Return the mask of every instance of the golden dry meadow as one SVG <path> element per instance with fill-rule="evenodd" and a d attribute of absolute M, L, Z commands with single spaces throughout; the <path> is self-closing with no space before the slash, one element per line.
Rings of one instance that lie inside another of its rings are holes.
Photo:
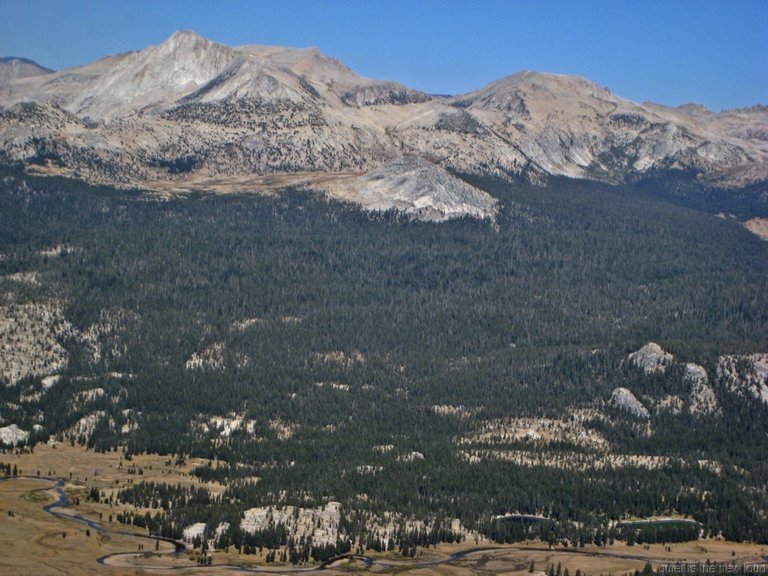
<path fill-rule="evenodd" d="M 213 550 L 211 566 L 200 567 L 197 563 L 201 551 L 191 549 L 175 555 L 172 543 L 152 539 L 144 532 L 119 523 L 113 518 L 128 507 L 86 502 L 88 491 L 94 486 L 107 495 L 140 480 L 205 487 L 213 493 L 224 491 L 220 484 L 200 482 L 188 472 L 203 460 L 193 459 L 178 467 L 171 458 L 157 455 L 137 455 L 127 462 L 120 451 L 101 453 L 66 444 L 36 446 L 32 452 L 5 452 L 1 461 L 17 467 L 20 476 L 0 481 L 0 546 L 5 552 L 0 559 L 0 574 L 91 574 L 97 571 L 109 574 L 160 574 L 169 572 L 196 573 L 306 572 L 319 571 L 328 574 L 366 571 L 374 574 L 405 573 L 415 575 L 509 574 L 530 572 L 532 562 L 535 574 L 543 572 L 551 565 L 586 574 L 618 574 L 640 570 L 649 562 L 656 568 L 670 564 L 714 562 L 735 565 L 754 565 L 763 563 L 767 550 L 765 546 L 710 539 L 670 545 L 627 546 L 624 542 L 605 547 L 551 548 L 538 541 L 499 547 L 482 540 L 419 550 L 416 558 L 406 559 L 394 554 L 374 554 L 372 566 L 366 566 L 362 560 L 346 558 L 326 566 L 264 565 L 262 555 L 243 556 L 234 551 Z M 50 512 L 44 508 L 58 500 L 57 481 L 62 481 L 69 503 Z M 452 555 L 464 552 L 463 558 L 448 561 Z M 83 519 L 94 521 L 91 528 Z"/>

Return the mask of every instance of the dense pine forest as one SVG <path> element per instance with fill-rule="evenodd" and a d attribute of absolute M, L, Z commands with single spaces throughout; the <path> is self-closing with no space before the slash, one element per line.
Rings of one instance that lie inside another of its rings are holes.
<path fill-rule="evenodd" d="M 87 185 L 74 180 L 35 177 L 7 168 L 0 176 L 0 292 L 5 307 L 44 302 L 60 307 L 62 328 L 56 337 L 69 358 L 54 386 L 33 375 L 0 387 L 0 416 L 31 432 L 31 443 L 55 438 L 131 455 L 148 452 L 210 459 L 195 474 L 228 486 L 222 498 L 139 482 L 120 496 L 123 502 L 154 508 L 147 516 L 119 518 L 172 538 L 193 522 L 230 523 L 221 545 L 288 545 L 289 534 L 245 534 L 237 527 L 243 511 L 254 506 L 321 506 L 332 501 L 341 502 L 343 532 L 352 536 L 315 559 L 342 551 L 349 540 L 382 547 L 366 519 L 397 513 L 403 527 L 383 547 L 408 547 L 452 538 L 451 518 L 500 542 L 536 537 L 555 542 L 672 541 L 719 534 L 731 539 L 768 542 L 768 406 L 734 393 L 718 375 L 718 357 L 768 351 L 768 245 L 730 216 L 722 193 L 714 204 L 669 197 L 647 182 L 615 186 L 553 178 L 543 187 L 491 179 L 472 182 L 499 198 L 500 214 L 495 222 L 463 219 L 442 223 L 416 222 L 393 213 L 370 214 L 306 191 L 286 190 L 276 194 L 156 196 Z M 705 367 L 720 407 L 709 415 L 662 409 L 660 397 L 688 397 L 685 361 Z M 665 373 L 647 373 L 626 360 L 629 354 L 652 340 L 676 358 Z M 651 410 L 644 420 L 608 402 L 617 386 L 629 389 Z M 527 417 L 551 424 L 537 437 L 487 432 Z M 686 517 L 698 523 L 645 528 L 617 522 L 654 516 Z M 408 531 L 407 519 L 423 519 L 429 528 Z M 497 518 L 508 513 L 535 515 L 543 520 Z M 744 216 L 745 204 L 740 199 L 731 212 Z M 17 280 L 33 272 L 35 281 Z"/>

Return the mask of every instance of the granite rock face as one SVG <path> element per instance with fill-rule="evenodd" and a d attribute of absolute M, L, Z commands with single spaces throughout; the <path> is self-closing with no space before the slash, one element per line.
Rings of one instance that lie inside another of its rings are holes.
<path fill-rule="evenodd" d="M 619 387 L 613 390 L 609 403 L 614 407 L 621 409 L 640 419 L 646 420 L 650 418 L 650 413 L 645 407 L 634 395 L 629 389 Z"/>
<path fill-rule="evenodd" d="M 759 353 L 748 355 L 731 355 L 721 356 L 718 360 L 717 373 L 729 390 L 743 398 L 748 399 L 768 405 L 768 353 Z"/>
<path fill-rule="evenodd" d="M 686 363 L 685 368 L 684 379 L 691 385 L 689 412 L 694 415 L 704 415 L 719 414 L 721 411 L 715 392 L 710 383 L 708 375 L 706 371 L 702 366 L 692 363 Z"/>
<path fill-rule="evenodd" d="M 370 171 L 361 177 L 342 181 L 330 187 L 331 195 L 358 203 L 368 210 L 384 211 L 394 209 L 417 219 L 440 221 L 462 216 L 470 216 L 482 219 L 494 219 L 496 212 L 496 200 L 485 192 L 476 188 L 453 176 L 445 170 L 423 159 L 411 156 L 398 159 Z"/>
<path fill-rule="evenodd" d="M 674 359 L 673 355 L 663 350 L 661 346 L 653 342 L 649 342 L 638 350 L 632 353 L 628 357 L 629 361 L 638 367 L 643 369 L 646 374 L 657 373 L 662 373 L 666 371 L 667 367 Z"/>

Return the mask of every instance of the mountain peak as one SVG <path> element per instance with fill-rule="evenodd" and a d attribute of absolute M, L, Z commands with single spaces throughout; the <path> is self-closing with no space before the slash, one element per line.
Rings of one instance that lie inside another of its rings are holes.
<path fill-rule="evenodd" d="M 163 44 L 170 42 L 176 43 L 199 42 L 212 42 L 212 41 L 198 34 L 192 30 L 184 29 L 182 30 L 178 30 L 169 36 Z"/>
<path fill-rule="evenodd" d="M 52 73 L 53 70 L 44 67 L 33 61 L 26 58 L 12 57 L 0 57 L 0 83 L 4 83 L 17 78 L 24 78 Z"/>
<path fill-rule="evenodd" d="M 582 76 L 571 74 L 561 74 L 526 70 L 511 75 L 492 83 L 488 87 L 494 86 L 507 87 L 511 85 L 520 88 L 526 88 L 534 90 L 542 90 L 554 93 L 562 91 L 593 94 L 597 93 L 604 94 L 611 94 L 609 90 Z"/>
<path fill-rule="evenodd" d="M 232 48 L 216 43 L 188 30 L 184 30 L 175 33 L 158 46 L 150 46 L 139 52 L 132 53 L 81 94 L 72 107 L 77 112 L 98 118 L 110 119 L 125 112 L 169 103 L 210 81 L 228 67 L 236 57 L 236 53 Z"/>
<path fill-rule="evenodd" d="M 168 39 L 189 38 L 205 38 L 190 29 L 181 29 L 172 33 Z"/>
<path fill-rule="evenodd" d="M 175 32 L 162 43 L 154 47 L 150 46 L 142 52 L 154 50 L 159 50 L 165 53 L 173 54 L 180 53 L 186 53 L 199 54 L 215 47 L 222 49 L 230 49 L 225 46 L 217 43 L 190 30 L 180 30 Z"/>
<path fill-rule="evenodd" d="M 47 68 L 28 58 L 10 56 L 8 57 L 0 57 L 0 64 L 6 64 L 17 63 L 30 65 L 45 71 L 48 72 L 53 72 L 53 70 Z"/>

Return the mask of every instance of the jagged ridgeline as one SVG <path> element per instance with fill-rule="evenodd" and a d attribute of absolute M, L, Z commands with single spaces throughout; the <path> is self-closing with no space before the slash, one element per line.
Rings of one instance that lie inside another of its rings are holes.
<path fill-rule="evenodd" d="M 768 372 L 768 245 L 734 220 L 666 203 L 639 189 L 552 178 L 545 187 L 474 177 L 466 183 L 497 201 L 495 222 L 464 217 L 441 223 L 417 221 L 397 212 L 366 213 L 307 191 L 286 189 L 274 194 L 158 196 L 85 185 L 73 180 L 34 177 L 8 168 L 0 177 L 1 411 L 3 442 L 63 440 L 103 450 L 119 447 L 129 455 L 147 451 L 212 459 L 194 473 L 225 484 L 225 497 L 138 482 L 118 497 L 129 503 L 164 502 L 150 518 L 128 514 L 119 518 L 168 536 L 215 534 L 218 542 L 253 546 L 286 538 L 286 532 L 265 532 L 263 510 L 299 506 L 339 527 L 318 555 L 342 549 L 361 535 L 373 548 L 461 538 L 474 529 L 503 542 L 529 537 L 603 542 L 613 537 L 637 541 L 687 539 L 699 532 L 767 542 L 766 501 L 768 426 L 765 379 Z M 614 526 L 619 519 L 685 515 L 694 524 Z"/>
<path fill-rule="evenodd" d="M 164 191 L 201 190 L 242 191 L 244 181 L 255 187 L 270 187 L 270 176 L 281 176 L 280 185 L 309 183 L 331 195 L 370 207 L 372 201 L 360 186 L 405 157 L 433 165 L 427 174 L 407 187 L 423 187 L 418 198 L 375 198 L 377 206 L 418 208 L 436 198 L 429 184 L 458 173 L 542 183 L 547 175 L 564 176 L 616 183 L 647 179 L 674 169 L 695 175 L 696 188 L 674 186 L 670 193 L 712 205 L 708 187 L 744 197 L 750 206 L 761 197 L 762 213 L 767 213 L 764 192 L 768 171 L 766 133 L 768 110 L 765 106 L 715 112 L 694 104 L 677 107 L 632 102 L 583 77 L 526 71 L 516 73 L 468 93 L 455 96 L 429 95 L 395 82 L 365 78 L 319 50 L 257 45 L 226 46 L 182 30 L 157 45 L 56 72 L 19 59 L 0 59 L 0 162 L 25 164 L 50 173 L 76 176 L 91 182 Z M 483 202 L 453 206 L 449 213 L 477 214 L 486 210 Z M 443 217 L 439 209 L 431 205 L 424 218 Z"/>

